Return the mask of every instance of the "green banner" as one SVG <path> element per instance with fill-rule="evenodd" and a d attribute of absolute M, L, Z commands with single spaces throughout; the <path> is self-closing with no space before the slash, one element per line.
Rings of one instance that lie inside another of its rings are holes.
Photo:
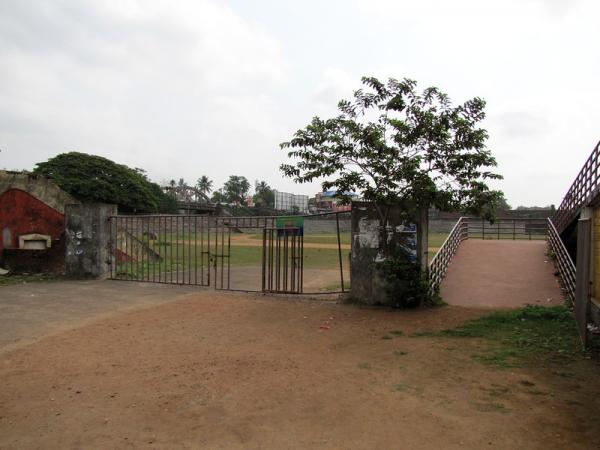
<path fill-rule="evenodd" d="M 287 234 L 303 235 L 304 221 L 304 216 L 284 216 L 282 217 L 277 217 L 275 222 L 276 228 L 281 229 L 280 233 L 284 232 Z M 289 231 L 283 231 L 287 229 Z"/>

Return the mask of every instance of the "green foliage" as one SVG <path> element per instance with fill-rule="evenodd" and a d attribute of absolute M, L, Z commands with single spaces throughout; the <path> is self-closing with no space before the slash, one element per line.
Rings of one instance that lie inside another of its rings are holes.
<path fill-rule="evenodd" d="M 502 192 L 490 190 L 486 183 L 489 179 L 501 179 L 488 169 L 497 165 L 495 160 L 485 145 L 488 135 L 479 125 L 484 118 L 485 101 L 477 97 L 453 107 L 447 95 L 433 86 L 417 93 L 415 81 L 389 79 L 386 84 L 374 78 L 363 77 L 362 81 L 366 88 L 355 91 L 353 101 L 341 100 L 338 105 L 341 114 L 326 121 L 316 116 L 306 128 L 297 131 L 292 140 L 281 144 L 282 149 L 290 149 L 288 156 L 296 161 L 281 166 L 282 172 L 300 184 L 324 177 L 323 190 L 335 188 L 339 193 L 360 191 L 365 199 L 381 206 L 380 217 L 382 224 L 386 225 L 388 204 L 403 204 L 410 218 L 417 209 L 433 207 L 447 211 L 457 210 L 492 218 L 502 196 Z M 351 200 L 342 196 L 343 201 Z"/>
<path fill-rule="evenodd" d="M 210 194 L 213 185 L 213 181 L 209 179 L 206 175 L 202 175 L 197 181 L 197 182 L 196 186 L 199 191 L 205 195 L 206 195 Z"/>
<path fill-rule="evenodd" d="M 223 190 L 224 199 L 230 203 L 236 203 L 242 205 L 246 204 L 245 200 L 247 196 L 251 186 L 247 179 L 243 176 L 231 175 L 228 180 L 224 185 Z"/>
<path fill-rule="evenodd" d="M 431 303 L 431 299 L 429 293 L 429 286 L 426 274 L 422 272 L 420 266 L 409 260 L 408 257 L 400 252 L 397 252 L 381 262 L 375 263 L 376 270 L 385 278 L 386 282 L 385 286 L 388 302 L 388 306 L 399 308 L 412 308 L 417 307 L 425 303 Z"/>
<path fill-rule="evenodd" d="M 116 204 L 121 211 L 134 212 L 174 212 L 177 208 L 176 201 L 164 193 L 158 185 L 149 181 L 143 170 L 130 168 L 99 156 L 76 152 L 71 152 L 62 154 L 36 165 L 34 172 L 45 176 L 51 179 L 62 189 L 82 201 L 89 202 L 99 202 Z"/>
<path fill-rule="evenodd" d="M 274 207 L 274 200 L 275 196 L 273 191 L 268 184 L 264 181 L 258 182 L 258 180 L 255 184 L 255 195 L 253 196 L 253 200 L 256 206 L 261 207 Z"/>

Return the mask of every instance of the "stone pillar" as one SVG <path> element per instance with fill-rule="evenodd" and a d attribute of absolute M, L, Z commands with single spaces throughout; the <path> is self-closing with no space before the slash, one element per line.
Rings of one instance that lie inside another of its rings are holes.
<path fill-rule="evenodd" d="M 76 278 L 106 278 L 110 272 L 111 263 L 110 234 L 110 228 L 109 217 L 117 214 L 117 205 L 99 204 L 72 204 L 65 207 L 65 230 L 66 238 L 65 275 Z"/>

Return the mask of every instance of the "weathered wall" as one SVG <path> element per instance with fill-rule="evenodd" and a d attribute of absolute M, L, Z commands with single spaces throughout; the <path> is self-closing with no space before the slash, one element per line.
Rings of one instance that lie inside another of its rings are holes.
<path fill-rule="evenodd" d="M 0 230 L 2 233 L 2 239 L 0 239 L 0 253 L 6 248 L 19 248 L 19 235 L 37 233 L 51 236 L 52 240 L 58 240 L 64 232 L 64 214 L 49 206 L 26 192 L 16 189 L 11 189 L 0 194 Z"/>
<path fill-rule="evenodd" d="M 304 228 L 304 233 L 312 233 L 316 234 L 320 233 L 327 234 L 337 232 L 337 228 L 335 215 L 331 215 L 324 218 L 317 218 L 305 217 Z M 340 215 L 339 222 L 340 232 L 351 232 L 351 224 L 350 213 Z"/>
<path fill-rule="evenodd" d="M 378 304 L 394 304 L 394 299 L 387 298 L 386 281 L 376 268 L 376 263 L 384 260 L 384 255 L 380 245 L 380 232 L 379 217 L 373 205 L 366 202 L 354 202 L 351 220 L 351 281 L 351 296 L 356 300 L 362 303 L 371 305 Z M 390 211 L 388 228 L 386 232 L 388 245 L 392 248 L 415 244 L 408 241 L 413 239 L 413 235 L 404 233 L 406 227 L 399 208 Z M 415 264 L 426 264 L 427 258 L 426 248 L 427 224 L 427 218 L 424 213 L 423 216 L 414 222 L 423 221 L 417 226 L 416 241 L 417 253 Z"/>
<path fill-rule="evenodd" d="M 11 189 L 17 189 L 26 192 L 52 208 L 64 214 L 66 205 L 71 204 L 79 203 L 76 199 L 61 189 L 50 180 L 44 177 L 29 173 L 14 172 L 6 171 L 0 171 L 0 194 Z"/>
<path fill-rule="evenodd" d="M 105 278 L 110 271 L 111 264 L 110 233 L 109 217 L 117 214 L 117 205 L 95 204 L 81 204 L 79 205 L 66 205 L 65 219 L 66 241 L 65 270 L 66 275 L 77 278 Z"/>
<path fill-rule="evenodd" d="M 64 274 L 65 250 L 65 240 L 64 236 L 60 239 L 53 242 L 51 247 L 43 250 L 9 249 L 5 249 L 2 253 L 1 264 L 3 268 L 7 269 L 14 274 L 21 274 L 25 273 L 34 274 L 42 273 L 51 274 Z"/>
<path fill-rule="evenodd" d="M 429 218 L 429 232 L 434 233 L 449 233 L 457 223 L 458 219 L 433 219 Z"/>

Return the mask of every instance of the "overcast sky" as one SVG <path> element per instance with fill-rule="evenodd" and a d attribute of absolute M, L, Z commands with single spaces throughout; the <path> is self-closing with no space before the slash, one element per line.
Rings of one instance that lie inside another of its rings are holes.
<path fill-rule="evenodd" d="M 340 99 L 350 97 L 363 75 L 416 79 L 420 88 L 439 86 L 457 104 L 477 95 L 487 100 L 488 145 L 499 162 L 498 170 L 506 178 L 496 186 L 504 190 L 511 205 L 558 204 L 600 136 L 600 3 L 596 0 L 450 0 L 348 0 L 344 1 L 146 0 L 85 1 L 81 0 L 1 0 L 0 9 L 0 169 L 31 169 L 34 164 L 66 151 L 79 151 L 101 155 L 133 167 L 143 167 L 156 182 L 182 177 L 191 182 L 207 174 L 218 188 L 231 173 L 265 181 L 277 189 L 314 195 L 319 185 L 297 185 L 281 176 L 277 168 L 287 158 L 278 146 L 315 115 L 332 116 Z"/>

